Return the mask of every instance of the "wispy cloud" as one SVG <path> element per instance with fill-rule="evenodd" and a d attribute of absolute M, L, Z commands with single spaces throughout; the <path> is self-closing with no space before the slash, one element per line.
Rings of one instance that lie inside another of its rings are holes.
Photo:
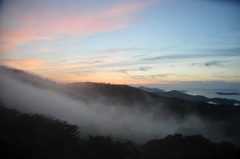
<path fill-rule="evenodd" d="M 224 63 L 229 62 L 227 61 L 210 61 L 208 62 L 194 63 L 191 64 L 191 66 L 195 66 L 204 67 L 202 66 L 207 67 L 225 67 Z"/>
<path fill-rule="evenodd" d="M 109 61 L 110 60 L 123 59 L 128 57 L 121 55 L 117 56 L 94 56 L 86 58 L 79 59 L 81 60 L 92 61 L 97 61 L 95 60 L 100 61 Z"/>
<path fill-rule="evenodd" d="M 120 49 L 108 49 L 100 52 L 104 54 L 110 54 L 121 53 L 128 52 L 139 51 L 143 51 L 146 49 L 140 48 L 124 48 Z"/>
<path fill-rule="evenodd" d="M 142 59 L 142 61 L 161 61 L 166 60 L 164 61 L 173 60 L 178 60 L 187 59 L 185 60 L 200 58 L 206 58 L 227 57 L 240 57 L 240 52 L 239 54 L 240 48 L 234 48 L 232 49 L 214 50 L 208 49 L 210 50 L 204 49 L 206 50 L 191 50 L 196 53 L 192 53 L 176 54 L 165 55 L 152 57 Z M 201 51 L 201 53 L 198 52 Z M 208 53 L 205 53 L 206 52 Z"/>
<path fill-rule="evenodd" d="M 43 69 L 55 69 L 68 68 L 75 69 L 75 67 L 84 67 L 91 66 L 95 65 L 100 64 L 103 62 L 98 60 L 84 61 L 71 62 L 65 63 L 64 61 L 55 63 L 55 61 L 43 60 L 23 59 L 25 60 L 19 59 L 0 59 L 0 64 L 1 64 L 12 67 L 25 70 Z"/>
<path fill-rule="evenodd" d="M 136 79 L 156 79 L 165 78 L 169 76 L 170 76 L 175 74 L 158 74 L 154 75 L 135 75 L 131 76 L 131 78 Z"/>
<path fill-rule="evenodd" d="M 142 71 L 146 71 L 152 68 L 150 67 L 140 67 L 139 69 Z"/>
<path fill-rule="evenodd" d="M 5 53 L 9 51 L 10 50 L 12 50 L 18 46 L 24 43 L 37 40 L 50 40 L 53 38 L 49 37 L 43 36 L 35 34 L 35 31 L 30 29 L 11 30 L 4 29 L 0 29 L 0 51 L 1 53 Z"/>
<path fill-rule="evenodd" d="M 113 70 L 113 72 L 119 72 L 125 74 L 131 74 L 128 72 L 135 72 L 144 71 L 144 72 L 152 68 L 150 67 L 140 67 L 138 68 L 131 68 L 125 69 Z"/>
<path fill-rule="evenodd" d="M 215 66 L 219 67 L 223 67 L 225 65 L 221 64 L 224 62 L 220 61 L 211 61 L 206 63 L 205 62 L 205 66 L 210 67 Z"/>

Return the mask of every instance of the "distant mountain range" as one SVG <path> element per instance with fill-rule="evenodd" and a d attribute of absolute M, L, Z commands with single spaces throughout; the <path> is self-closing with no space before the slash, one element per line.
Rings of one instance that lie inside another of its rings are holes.
<path fill-rule="evenodd" d="M 229 93 L 221 92 L 217 92 L 214 94 L 223 95 L 240 95 L 239 93 Z"/>
<path fill-rule="evenodd" d="M 235 100 L 231 99 L 221 98 L 208 98 L 204 96 L 198 95 L 191 95 L 187 94 L 182 91 L 179 91 L 175 90 L 164 92 L 166 91 L 159 89 L 155 88 L 151 88 L 140 86 L 142 87 L 138 87 L 139 89 L 150 92 L 157 95 L 165 97 L 174 98 L 184 99 L 192 101 L 200 101 L 210 103 L 220 104 L 235 105 L 240 105 L 240 101 Z M 217 92 L 217 94 L 226 95 L 237 95 L 237 93 L 225 93 Z"/>

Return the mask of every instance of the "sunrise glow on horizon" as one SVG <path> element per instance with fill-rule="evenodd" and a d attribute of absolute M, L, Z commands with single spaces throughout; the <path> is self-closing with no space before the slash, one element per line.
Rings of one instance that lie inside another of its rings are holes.
<path fill-rule="evenodd" d="M 59 82 L 67 82 L 86 81 L 119 84 L 157 84 L 198 81 L 219 81 L 240 83 L 240 5 L 239 1 L 190 0 L 87 0 L 4 0 L 0 12 L 0 64 L 32 72 Z"/>

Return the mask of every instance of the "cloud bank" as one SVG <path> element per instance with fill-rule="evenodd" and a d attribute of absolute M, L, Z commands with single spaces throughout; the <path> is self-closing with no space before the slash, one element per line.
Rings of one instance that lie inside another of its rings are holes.
<path fill-rule="evenodd" d="M 19 81 L 9 76 L 5 72 L 0 72 L 0 98 L 7 107 L 11 107 L 27 113 L 38 113 L 53 116 L 62 120 L 65 120 L 73 124 L 77 124 L 80 128 L 82 135 L 111 135 L 115 138 L 126 139 L 130 139 L 136 142 L 142 143 L 154 138 L 161 138 L 167 135 L 177 133 L 182 133 L 186 135 L 201 134 L 214 140 L 218 140 L 222 139 L 222 133 L 213 134 L 207 128 L 212 124 L 207 121 L 204 121 L 195 115 L 189 115 L 181 119 L 165 109 L 155 111 L 154 109 L 150 109 L 144 111 L 138 107 L 124 106 L 117 104 L 109 106 L 93 100 L 89 102 L 80 99 L 74 100 L 60 92 L 45 88 L 37 87 Z M 155 112 L 157 112 L 162 112 L 159 114 Z"/>

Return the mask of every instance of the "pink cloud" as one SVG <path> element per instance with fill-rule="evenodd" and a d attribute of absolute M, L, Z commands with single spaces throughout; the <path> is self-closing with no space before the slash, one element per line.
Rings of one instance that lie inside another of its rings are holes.
<path fill-rule="evenodd" d="M 10 51 L 14 49 L 18 46 L 24 43 L 37 40 L 48 40 L 52 38 L 50 37 L 46 37 L 38 35 L 37 35 L 35 30 L 28 29 L 16 30 L 9 30 L 5 29 L 7 30 L 0 30 L 0 53 L 5 53 Z"/>
<path fill-rule="evenodd" d="M 98 33 L 121 29 L 128 27 L 132 25 L 130 13 L 147 5 L 147 2 L 142 4 L 136 4 L 117 6 L 112 7 L 105 10 L 87 14 L 77 15 L 67 14 L 63 16 L 56 14 L 52 11 L 48 11 L 43 14 L 38 13 L 34 15 L 28 14 L 24 17 L 24 22 L 27 26 L 31 26 L 34 28 L 30 29 L 36 28 L 35 31 L 39 33 L 50 33 L 56 36 L 64 35 L 85 35 Z M 41 17 L 41 22 L 35 17 Z"/>
<path fill-rule="evenodd" d="M 130 3 L 132 2 L 123 5 L 121 4 L 117 5 L 117 6 L 110 8 L 107 10 L 103 11 L 100 15 L 100 17 L 112 19 L 113 18 L 125 18 L 129 17 L 127 15 L 132 12 L 147 6 L 151 4 L 153 4 L 152 0 L 147 2 L 140 2 Z"/>
<path fill-rule="evenodd" d="M 17 16 L 19 23 L 15 29 L 9 30 L 6 28 L 0 30 L 0 34 L 1 36 L 0 40 L 6 44 L 0 44 L 0 49 L 5 48 L 17 46 L 30 41 L 43 40 L 47 40 L 57 38 L 68 35 L 77 36 L 86 36 L 94 34 L 103 32 L 107 32 L 121 29 L 129 27 L 133 25 L 133 21 L 131 13 L 149 5 L 153 3 L 145 2 L 140 2 L 136 1 L 134 2 L 125 1 L 125 3 L 112 6 L 99 11 L 97 10 L 93 12 L 89 13 L 88 12 L 82 13 L 74 13 L 68 12 L 64 14 L 60 14 L 60 10 L 65 8 L 56 8 L 59 10 L 55 10 L 48 8 L 41 8 L 35 11 L 32 8 L 30 11 L 21 9 L 19 14 Z M 19 8 L 12 8 L 12 10 L 16 10 Z"/>

